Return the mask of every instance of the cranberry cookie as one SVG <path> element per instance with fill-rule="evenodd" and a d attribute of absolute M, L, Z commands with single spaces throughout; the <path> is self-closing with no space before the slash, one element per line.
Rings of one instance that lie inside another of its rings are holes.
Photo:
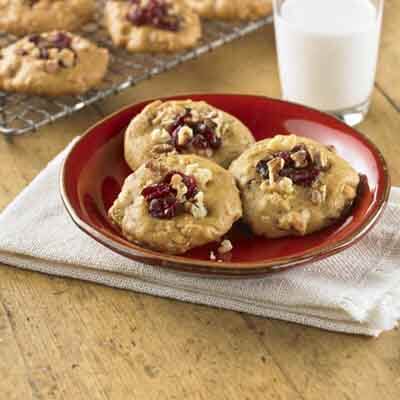
<path fill-rule="evenodd" d="M 72 31 L 78 29 L 86 22 L 92 19 L 95 9 L 96 4 L 95 0 L 0 0 L 0 31 L 4 31 L 12 33 L 16 35 L 24 35 L 32 33 L 38 33 L 56 30 L 61 30 Z"/>
<path fill-rule="evenodd" d="M 336 154 L 333 148 L 327 147 L 312 140 L 294 135 L 286 136 L 279 136 L 258 142 L 232 163 L 230 170 L 235 177 L 241 191 L 244 213 L 244 219 L 251 227 L 254 233 L 272 238 L 294 235 L 305 235 L 321 229 L 331 224 L 341 217 L 349 208 L 356 196 L 359 179 L 358 173 L 344 160 Z"/>
<path fill-rule="evenodd" d="M 214 19 L 249 20 L 253 20 L 267 15 L 272 12 L 272 0 L 185 0 L 188 5 L 198 14 L 203 17 Z"/>
<path fill-rule="evenodd" d="M 101 81 L 106 73 L 109 57 L 108 51 L 98 47 L 84 38 L 65 32 L 54 31 L 50 33 L 34 34 L 24 38 L 5 48 L 0 50 L 0 90 L 50 96 L 69 95 L 74 95 L 83 93 L 95 86 Z"/>
<path fill-rule="evenodd" d="M 137 169 L 142 163 L 163 153 L 175 152 L 180 153 L 194 153 L 213 160 L 224 167 L 228 167 L 232 160 L 239 156 L 248 147 L 255 142 L 250 131 L 236 118 L 211 106 L 203 101 L 197 102 L 190 100 L 180 101 L 156 101 L 150 104 L 137 116 L 131 122 L 125 134 L 125 159 L 133 170 Z"/>
<path fill-rule="evenodd" d="M 220 239 L 242 215 L 240 196 L 233 177 L 229 172 L 211 161 L 194 155 L 168 155 L 156 160 L 151 160 L 144 164 L 134 173 L 127 178 L 119 196 L 109 211 L 109 215 L 113 222 L 121 228 L 123 234 L 127 239 L 160 251 L 175 254 L 181 254 L 192 248 L 206 244 Z"/>
<path fill-rule="evenodd" d="M 115 45 L 123 47 L 132 52 L 171 52 L 186 49 L 194 46 L 201 35 L 201 26 L 199 18 L 191 9 L 180 0 L 127 0 L 123 1 L 112 0 L 107 2 L 105 9 L 105 20 L 107 28 Z"/>

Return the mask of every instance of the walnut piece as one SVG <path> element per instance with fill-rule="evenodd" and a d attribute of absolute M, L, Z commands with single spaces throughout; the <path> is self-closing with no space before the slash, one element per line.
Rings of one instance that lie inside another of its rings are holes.
<path fill-rule="evenodd" d="M 321 169 L 322 170 L 327 170 L 329 167 L 329 163 L 327 155 L 325 152 L 317 151 L 319 152 L 314 153 L 314 162 L 317 168 Z"/>
<path fill-rule="evenodd" d="M 305 168 L 308 164 L 307 156 L 308 154 L 306 150 L 300 150 L 294 153 L 290 156 L 293 161 L 294 161 L 296 169 L 297 168 Z"/>
<path fill-rule="evenodd" d="M 208 211 L 204 204 L 204 194 L 201 190 L 200 192 L 198 192 L 194 198 L 195 202 L 191 204 L 190 211 L 192 215 L 196 218 L 204 218 L 208 215 Z"/>
<path fill-rule="evenodd" d="M 182 176 L 178 174 L 174 174 L 171 179 L 170 183 L 172 188 L 176 190 L 177 194 L 176 196 L 178 201 L 181 202 L 185 201 L 185 196 L 188 190 L 186 185 L 184 184 Z"/>
<path fill-rule="evenodd" d="M 159 154 L 168 153 L 174 151 L 174 147 L 172 145 L 166 144 L 159 144 L 155 146 L 151 149 L 152 153 Z"/>
<path fill-rule="evenodd" d="M 57 56 L 58 58 L 64 67 L 70 68 L 70 67 L 74 66 L 75 62 L 75 55 L 71 50 L 67 49 L 62 49 L 59 53 L 58 55 L 55 55 L 55 59 Z M 50 57 L 52 57 L 51 55 L 50 53 Z"/>
<path fill-rule="evenodd" d="M 198 163 L 194 163 L 186 166 L 185 173 L 187 175 L 193 175 L 198 183 L 203 187 L 207 185 L 212 179 L 213 178 L 213 174 L 211 170 L 206 168 L 200 168 Z"/>
<path fill-rule="evenodd" d="M 269 174 L 269 178 L 270 184 L 272 184 L 278 179 L 279 173 L 282 169 L 284 166 L 284 162 L 283 158 L 277 157 L 275 157 L 267 163 Z"/>
<path fill-rule="evenodd" d="M 179 146 L 183 146 L 187 144 L 193 137 L 193 131 L 190 127 L 186 126 L 182 126 L 179 130 L 177 134 L 178 140 L 178 144 Z"/>

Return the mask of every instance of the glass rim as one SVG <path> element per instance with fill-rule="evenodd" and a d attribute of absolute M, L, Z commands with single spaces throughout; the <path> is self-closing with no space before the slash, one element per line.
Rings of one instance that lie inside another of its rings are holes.
<path fill-rule="evenodd" d="M 272 0 L 273 6 L 274 21 L 276 17 L 287 26 L 299 30 L 305 34 L 317 34 L 321 36 L 328 35 L 332 35 L 332 32 L 318 32 L 310 30 L 298 24 L 291 22 L 285 18 L 281 15 L 280 8 L 283 2 L 288 0 Z M 379 3 L 375 5 L 377 10 L 376 17 L 376 21 L 380 25 L 383 13 L 384 0 L 366 0 L 372 3 L 372 2 Z M 356 30 L 348 32 L 333 32 L 337 36 L 344 36 L 353 35 L 359 33 L 364 33 L 368 29 L 373 27 L 369 25 L 364 29 Z"/>

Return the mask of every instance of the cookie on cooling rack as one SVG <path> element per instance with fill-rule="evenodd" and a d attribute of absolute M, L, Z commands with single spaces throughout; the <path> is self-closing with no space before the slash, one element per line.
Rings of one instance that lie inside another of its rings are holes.
<path fill-rule="evenodd" d="M 214 107 L 203 101 L 180 100 L 178 101 L 155 101 L 146 106 L 141 113 L 132 120 L 125 133 L 125 159 L 134 171 L 144 162 L 165 153 L 196 154 L 210 159 L 224 167 L 228 167 L 230 163 L 255 141 L 249 129 L 243 123 L 233 116 Z"/>
<path fill-rule="evenodd" d="M 156 250 L 174 254 L 181 254 L 194 247 L 200 246 L 220 239 L 242 215 L 242 208 L 239 193 L 232 175 L 226 170 L 209 160 L 195 155 L 179 155 L 175 154 L 165 156 L 157 160 L 153 160 L 144 164 L 134 173 L 127 178 L 119 196 L 110 210 L 109 214 L 114 223 L 120 227 L 124 236 L 129 240 L 145 245 Z"/>
<path fill-rule="evenodd" d="M 109 56 L 108 50 L 104 49 L 81 37 L 67 32 L 55 31 L 49 33 L 33 34 L 24 38 L 9 46 L 0 50 L 0 90 L 38 95 L 58 96 L 63 95 L 74 95 L 81 94 L 100 83 L 107 71 Z"/>
<path fill-rule="evenodd" d="M 250 225 L 254 233 L 272 238 L 296 235 L 304 235 L 317 231 L 334 223 L 349 209 L 356 197 L 360 179 L 357 172 L 331 148 L 308 138 L 291 135 L 278 135 L 273 138 L 260 141 L 247 150 L 231 164 L 230 170 L 235 177 L 241 192 L 244 215 L 244 221 Z"/>
<path fill-rule="evenodd" d="M 60 30 L 73 31 L 79 28 L 86 22 L 93 18 L 97 0 L 0 0 L 0 31 L 5 31 L 20 36 L 32 33 L 37 33 L 55 30 Z"/>
<path fill-rule="evenodd" d="M 132 52 L 173 52 L 193 47 L 201 36 L 201 26 L 199 18 L 182 0 L 145 0 L 121 1 L 111 0 L 106 3 L 105 12 L 105 22 L 110 35 L 114 44 L 118 46 L 123 47 Z"/>
<path fill-rule="evenodd" d="M 202 17 L 213 19 L 244 20 L 253 20 L 268 15 L 272 10 L 272 0 L 185 0 L 186 3 L 197 13 Z"/>

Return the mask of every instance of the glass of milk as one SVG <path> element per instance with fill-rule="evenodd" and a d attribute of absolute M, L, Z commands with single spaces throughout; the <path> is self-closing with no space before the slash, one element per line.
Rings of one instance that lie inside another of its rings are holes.
<path fill-rule="evenodd" d="M 375 77 L 384 0 L 274 0 L 274 18 L 280 77 L 284 99 L 313 107 L 333 114 L 353 126 L 362 121 L 368 110 Z"/>

